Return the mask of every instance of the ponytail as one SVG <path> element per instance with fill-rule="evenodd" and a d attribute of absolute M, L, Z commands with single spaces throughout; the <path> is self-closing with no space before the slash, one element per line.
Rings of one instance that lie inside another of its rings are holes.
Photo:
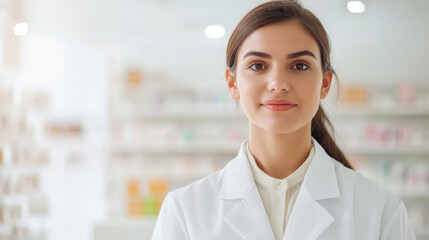
<path fill-rule="evenodd" d="M 319 108 L 311 123 L 311 134 L 314 139 L 323 147 L 327 154 L 348 168 L 353 169 L 350 163 L 346 158 L 344 154 L 337 145 L 331 135 L 334 134 L 334 130 L 332 124 L 326 115 L 321 105 Z M 331 132 L 328 131 L 327 126 L 328 126 Z"/>

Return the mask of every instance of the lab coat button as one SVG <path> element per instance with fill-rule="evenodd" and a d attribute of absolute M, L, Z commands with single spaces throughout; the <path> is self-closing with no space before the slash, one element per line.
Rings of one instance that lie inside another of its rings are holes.
<path fill-rule="evenodd" d="M 288 183 L 286 182 L 282 182 L 279 184 L 279 188 L 287 188 L 288 187 Z"/>

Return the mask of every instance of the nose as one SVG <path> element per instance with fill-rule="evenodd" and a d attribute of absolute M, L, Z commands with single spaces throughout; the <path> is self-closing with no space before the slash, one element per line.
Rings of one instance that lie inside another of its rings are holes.
<path fill-rule="evenodd" d="M 286 74 L 277 71 L 271 76 L 267 85 L 268 90 L 270 93 L 274 93 L 287 92 L 290 90 L 290 86 L 287 79 Z"/>

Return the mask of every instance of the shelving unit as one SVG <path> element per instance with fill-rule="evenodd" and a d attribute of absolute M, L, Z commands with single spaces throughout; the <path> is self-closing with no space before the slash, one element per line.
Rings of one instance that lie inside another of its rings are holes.
<path fill-rule="evenodd" d="M 121 219 L 111 220 L 99 225 L 95 226 L 94 233 L 94 240 L 107 240 L 128 239 L 132 240 L 145 239 L 150 239 L 152 234 L 153 228 L 156 222 L 156 217 L 152 216 L 146 216 L 148 217 L 134 218 L 127 218 Z"/>
<path fill-rule="evenodd" d="M 0 137 L 0 239 L 44 240 L 47 239 L 47 230 L 44 221 L 49 212 L 48 199 L 42 187 L 42 177 L 43 171 L 49 162 L 47 150 L 36 142 L 35 131 L 35 127 L 28 122 L 28 116 L 34 109 L 30 106 L 19 105 L 14 102 L 14 88 L 5 84 L 7 79 L 0 79 L 0 132 L 2 133 Z"/>
<path fill-rule="evenodd" d="M 329 107 L 329 113 L 337 131 L 338 139 L 342 139 L 344 143 L 342 148 L 352 161 L 358 172 L 376 180 L 398 194 L 403 199 L 418 239 L 429 239 L 426 229 L 429 229 L 429 121 L 429 91 L 427 86 L 415 86 L 408 84 L 393 86 L 345 86 L 342 93 L 342 98 L 339 105 Z"/>
<path fill-rule="evenodd" d="M 390 146 L 369 146 L 364 145 L 360 146 L 355 146 L 351 147 L 348 149 L 348 153 L 352 154 L 367 155 L 429 155 L 429 145 L 421 146 L 408 146 L 404 147 L 402 146 L 398 147 Z"/>
<path fill-rule="evenodd" d="M 110 140 L 107 148 L 108 160 L 106 166 L 107 176 L 112 176 L 108 184 L 107 196 L 109 199 L 112 218 L 131 219 L 126 221 L 139 221 L 147 223 L 148 216 L 154 226 L 155 220 L 144 209 L 148 206 L 136 207 L 133 203 L 138 200 L 143 205 L 143 199 L 151 194 L 149 183 L 155 179 L 161 179 L 165 192 L 187 184 L 221 168 L 228 161 L 234 157 L 242 141 L 247 138 L 247 122 L 239 106 L 232 105 L 226 90 L 210 89 L 211 97 L 204 96 L 190 88 L 185 88 L 175 84 L 168 79 L 141 78 L 139 71 L 124 72 L 122 68 L 112 74 L 110 102 Z M 378 98 L 369 99 L 370 92 L 365 89 L 368 98 L 364 102 L 342 101 L 328 112 L 337 130 L 339 142 L 343 142 L 342 148 L 356 166 L 357 171 L 380 182 L 397 193 L 405 202 L 419 239 L 426 239 L 427 234 L 423 231 L 429 224 L 429 182 L 413 179 L 429 173 L 429 128 L 425 122 L 429 114 L 429 91 L 420 93 L 428 96 L 419 96 L 420 101 L 403 104 L 390 104 L 386 99 L 395 99 L 396 88 L 392 87 L 387 93 L 384 88 L 382 104 L 374 103 Z M 134 189 L 136 196 L 130 196 L 130 183 L 138 183 Z M 426 172 L 417 172 L 416 163 L 426 167 Z M 374 92 L 378 88 L 371 88 Z M 420 184 L 415 187 L 411 184 Z M 151 212 L 156 215 L 156 210 Z"/>
<path fill-rule="evenodd" d="M 236 146 L 222 145 L 194 145 L 196 144 L 177 145 L 173 144 L 164 146 L 156 146 L 158 145 L 151 146 L 151 144 L 139 144 L 135 145 L 129 144 L 116 144 L 112 143 L 110 151 L 117 153 L 127 153 L 150 154 L 165 154 L 169 155 L 174 154 L 194 155 L 203 154 L 231 155 L 236 154 L 237 150 Z"/>
<path fill-rule="evenodd" d="M 160 120 L 169 121 L 177 120 L 196 121 L 212 119 L 221 120 L 232 119 L 236 119 L 240 117 L 241 112 L 235 111 L 231 107 L 230 105 L 210 104 L 206 103 L 207 104 L 192 103 L 180 104 L 174 103 L 176 104 L 170 104 L 170 106 L 161 106 L 160 105 L 161 109 L 154 109 L 154 106 L 148 106 L 142 105 L 139 110 L 136 111 L 131 114 L 125 114 L 122 116 L 118 115 L 117 117 L 125 119 L 130 118 L 140 119 L 148 121 L 156 121 Z"/>
<path fill-rule="evenodd" d="M 173 79 L 163 74 L 152 73 L 139 70 L 128 70 L 126 66 L 113 63 L 110 81 L 109 112 L 109 141 L 106 148 L 106 176 L 112 176 L 108 180 L 107 196 L 111 219 L 122 219 L 126 222 L 138 222 L 154 226 L 158 211 L 166 192 L 188 184 L 213 172 L 220 169 L 231 159 L 236 155 L 241 143 L 246 137 L 246 122 L 239 108 L 232 103 L 226 90 L 222 91 L 204 85 L 198 86 L 199 92 L 194 88 L 175 83 Z M 157 195 L 154 190 L 153 182 L 161 181 L 158 187 L 162 189 Z M 110 220 L 98 226 L 101 229 L 115 223 Z M 155 207 L 150 204 L 151 197 L 155 197 Z M 144 236 L 141 232 L 140 239 Z"/>
<path fill-rule="evenodd" d="M 414 117 L 429 117 L 429 110 L 427 107 L 403 106 L 399 106 L 398 105 L 399 109 L 391 108 L 369 107 L 352 105 L 350 106 L 341 106 L 341 117 L 350 117 L 363 116 L 367 117 L 371 116 L 386 117 L 407 117 L 405 118 Z"/>

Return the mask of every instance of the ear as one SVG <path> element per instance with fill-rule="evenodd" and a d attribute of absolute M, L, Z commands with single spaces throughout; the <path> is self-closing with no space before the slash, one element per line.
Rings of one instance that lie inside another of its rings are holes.
<path fill-rule="evenodd" d="M 321 91 L 320 93 L 321 99 L 325 99 L 329 92 L 331 86 L 333 74 L 333 72 L 329 71 L 328 71 L 323 74 L 323 78 L 322 82 Z"/>
<path fill-rule="evenodd" d="M 239 92 L 238 88 L 236 84 L 236 79 L 235 77 L 229 68 L 227 68 L 225 72 L 225 78 L 226 80 L 229 93 L 232 99 L 237 100 L 241 99 L 240 98 Z"/>

